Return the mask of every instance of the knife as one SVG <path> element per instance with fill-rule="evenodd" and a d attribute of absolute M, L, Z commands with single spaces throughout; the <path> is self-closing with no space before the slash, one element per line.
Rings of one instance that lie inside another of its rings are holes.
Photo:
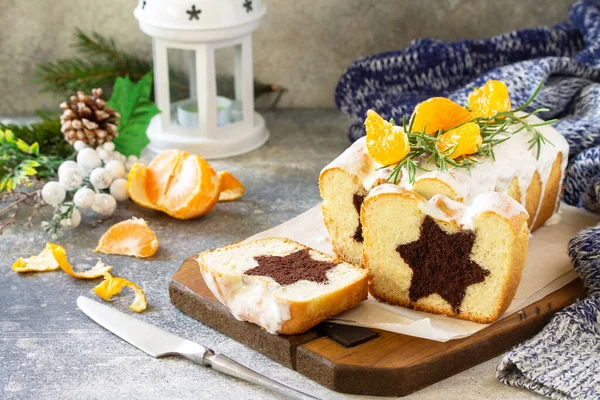
<path fill-rule="evenodd" d="M 77 299 L 77 305 L 87 316 L 112 333 L 153 357 L 158 358 L 175 355 L 181 356 L 197 364 L 211 368 L 217 371 L 266 388 L 295 400 L 302 400 L 319 399 L 296 390 L 268 378 L 248 368 L 221 354 L 217 354 L 212 350 L 192 341 L 180 337 L 107 306 L 85 297 L 81 296 Z"/>

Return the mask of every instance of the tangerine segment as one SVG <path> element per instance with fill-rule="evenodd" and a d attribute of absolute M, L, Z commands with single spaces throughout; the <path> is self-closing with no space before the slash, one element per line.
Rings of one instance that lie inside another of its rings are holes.
<path fill-rule="evenodd" d="M 104 265 L 100 260 L 98 262 L 93 268 L 87 271 L 81 272 L 75 272 L 72 267 L 69 263 L 67 259 L 65 250 L 62 246 L 50 243 L 47 244 L 51 249 L 53 255 L 59 266 L 64 272 L 73 277 L 80 279 L 92 279 L 100 277 L 112 269 L 112 267 Z"/>
<path fill-rule="evenodd" d="M 103 299 L 108 301 L 115 295 L 120 293 L 124 287 L 129 287 L 135 292 L 135 298 L 133 302 L 130 306 L 132 310 L 139 313 L 145 310 L 147 306 L 147 301 L 144 292 L 139 286 L 124 278 L 114 277 L 108 272 L 104 274 L 105 280 L 95 287 L 93 290 L 97 295 Z"/>
<path fill-rule="evenodd" d="M 134 218 L 120 222 L 111 226 L 105 234 L 100 239 L 97 248 L 93 251 L 107 254 L 126 255 L 141 258 L 149 257 L 155 254 L 158 249 L 159 243 L 155 234 L 148 226 L 145 220 Z"/>
<path fill-rule="evenodd" d="M 470 93 L 468 99 L 469 106 L 476 117 L 491 117 L 500 112 L 510 111 L 511 105 L 508 89 L 504 82 L 495 80 L 489 80 L 484 85 Z"/>
<path fill-rule="evenodd" d="M 477 152 L 481 146 L 483 141 L 479 127 L 476 123 L 470 122 L 446 132 L 438 137 L 437 148 L 445 155 L 452 159 L 455 159 L 462 156 L 472 154 Z"/>
<path fill-rule="evenodd" d="M 147 174 L 146 183 L 146 190 L 147 196 L 151 203 L 156 204 L 160 198 L 165 195 L 171 182 L 174 178 L 179 165 L 190 153 L 178 150 L 166 150 L 157 155 L 151 162 Z"/>
<path fill-rule="evenodd" d="M 151 209 L 157 209 L 157 207 L 148 197 L 146 186 L 148 178 L 149 169 L 146 165 L 135 163 L 131 169 L 128 176 L 128 189 L 131 200 L 140 206 Z"/>
<path fill-rule="evenodd" d="M 471 119 L 471 113 L 465 108 L 449 99 L 442 97 L 435 97 L 422 102 L 416 106 L 412 118 L 412 132 L 422 132 L 423 130 L 429 135 L 435 135 L 440 130 L 447 131 Z"/>
<path fill-rule="evenodd" d="M 37 255 L 32 256 L 25 258 L 18 258 L 12 266 L 12 270 L 19 273 L 28 272 L 44 272 L 57 270 L 59 268 L 59 264 L 54 257 L 52 252 L 52 248 L 47 244 L 43 251 Z"/>
<path fill-rule="evenodd" d="M 162 211 L 173 217 L 180 219 L 188 219 L 197 217 L 211 210 L 218 201 L 220 189 L 219 184 L 219 179 L 215 171 L 205 160 L 198 156 L 192 155 L 185 158 L 178 166 L 165 194 L 159 199 L 157 204 Z"/>
<path fill-rule="evenodd" d="M 384 120 L 379 114 L 372 110 L 368 110 L 365 122 L 366 132 L 366 145 L 367 151 L 373 160 L 382 165 L 389 165 L 397 163 L 404 159 L 410 150 L 410 146 L 407 134 L 403 131 L 401 127 L 392 125 L 392 123 Z"/>
<path fill-rule="evenodd" d="M 233 175 L 227 171 L 222 171 L 218 174 L 220 185 L 220 192 L 218 201 L 232 201 L 241 198 L 245 192 L 245 188 L 243 184 Z"/>

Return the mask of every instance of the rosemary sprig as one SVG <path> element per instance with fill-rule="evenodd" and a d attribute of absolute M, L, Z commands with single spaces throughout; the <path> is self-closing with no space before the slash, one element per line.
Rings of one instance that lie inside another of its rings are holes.
<path fill-rule="evenodd" d="M 528 141 L 529 149 L 536 148 L 536 159 L 540 157 L 542 145 L 553 144 L 537 128 L 541 126 L 551 124 L 558 120 L 554 119 L 538 123 L 530 123 L 527 118 L 538 113 L 550 111 L 546 108 L 539 108 L 522 116 L 516 115 L 531 105 L 541 90 L 544 81 L 541 81 L 532 95 L 523 105 L 513 110 L 496 113 L 490 117 L 477 117 L 473 118 L 445 131 L 441 130 L 434 136 L 427 135 L 424 130 L 420 132 L 413 132 L 412 125 L 415 118 L 411 118 L 410 124 L 407 128 L 406 117 L 402 121 L 402 129 L 407 133 L 410 150 L 403 160 L 395 165 L 387 165 L 381 168 L 393 168 L 387 181 L 397 184 L 401 176 L 401 170 L 405 168 L 410 184 L 414 184 L 418 169 L 428 171 L 423 165 L 434 165 L 440 170 L 445 171 L 451 168 L 464 168 L 469 170 L 474 165 L 481 162 L 485 158 L 490 157 L 495 161 L 494 147 L 508 140 L 511 136 L 520 132 L 524 129 L 533 134 L 532 138 Z M 478 147 L 478 151 L 468 156 L 452 159 L 451 155 L 455 151 L 455 147 L 441 151 L 437 145 L 439 136 L 448 131 L 470 122 L 475 123 L 479 126 L 482 139 L 482 145 Z M 510 131 L 509 126 L 520 125 L 518 129 Z"/>

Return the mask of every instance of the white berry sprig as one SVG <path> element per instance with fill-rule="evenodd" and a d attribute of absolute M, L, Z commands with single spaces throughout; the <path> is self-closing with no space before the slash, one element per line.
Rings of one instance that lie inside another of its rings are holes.
<path fill-rule="evenodd" d="M 117 201 L 124 201 L 129 199 L 128 184 L 126 177 L 133 164 L 141 161 L 135 156 L 127 157 L 115 150 L 114 143 L 108 142 L 94 149 L 86 146 L 82 141 L 76 141 L 73 146 L 77 152 L 76 161 L 66 161 L 61 164 L 58 170 L 58 181 L 47 182 L 42 189 L 41 194 L 43 201 L 56 208 L 51 221 L 42 222 L 43 229 L 56 238 L 60 231 L 76 228 L 81 222 L 81 209 L 90 209 L 95 213 L 103 217 L 111 217 L 117 208 Z"/>

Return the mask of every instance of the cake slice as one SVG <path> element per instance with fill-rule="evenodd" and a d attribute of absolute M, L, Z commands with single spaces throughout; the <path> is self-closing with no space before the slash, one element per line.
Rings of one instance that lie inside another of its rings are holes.
<path fill-rule="evenodd" d="M 384 184 L 373 189 L 363 204 L 361 216 L 364 233 L 364 265 L 369 271 L 369 291 L 378 300 L 419 310 L 441 314 L 482 323 L 492 323 L 506 310 L 515 295 L 525 263 L 529 230 L 527 225 L 528 213 L 520 203 L 508 196 L 497 192 L 478 194 L 469 206 L 452 200 L 442 195 L 435 195 L 428 201 L 419 194 L 391 184 Z"/>
<path fill-rule="evenodd" d="M 288 239 L 280 238 L 268 238 L 254 241 L 244 242 L 201 253 L 197 260 L 207 286 L 218 300 L 227 307 L 236 319 L 255 323 L 270 333 L 275 333 L 291 335 L 301 333 L 329 318 L 366 300 L 368 294 L 366 273 L 350 264 L 338 262 L 335 258 Z"/>
<path fill-rule="evenodd" d="M 323 198 L 322 209 L 325 224 L 331 237 L 334 252 L 343 260 L 355 265 L 362 265 L 362 255 L 363 235 L 360 220 L 360 210 L 362 203 L 368 192 L 372 187 L 385 181 L 391 170 L 378 169 L 366 150 L 364 137 L 356 141 L 356 142 L 330 164 L 324 168 L 320 175 L 319 182 L 321 197 Z"/>

